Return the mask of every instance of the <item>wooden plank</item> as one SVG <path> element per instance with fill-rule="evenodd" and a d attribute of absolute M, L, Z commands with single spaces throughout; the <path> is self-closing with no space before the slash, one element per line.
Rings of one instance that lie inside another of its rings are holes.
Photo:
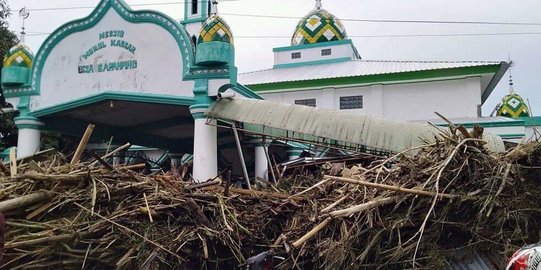
<path fill-rule="evenodd" d="M 70 163 L 71 165 L 75 165 L 79 162 L 84 149 L 85 149 L 88 142 L 94 130 L 95 126 L 94 124 L 89 124 L 86 129 L 85 133 L 80 141 L 78 146 L 72 159 Z"/>
<path fill-rule="evenodd" d="M 15 177 L 17 174 L 17 166 L 16 153 L 16 149 L 14 148 L 10 148 L 9 158 L 10 162 L 10 173 L 11 177 Z"/>

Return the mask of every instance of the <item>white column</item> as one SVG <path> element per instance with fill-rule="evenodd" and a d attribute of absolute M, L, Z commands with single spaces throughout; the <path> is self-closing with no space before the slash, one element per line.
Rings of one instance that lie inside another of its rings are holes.
<path fill-rule="evenodd" d="M 41 138 L 40 133 L 40 129 L 45 125 L 34 117 L 26 116 L 22 116 L 14 119 L 16 125 L 18 129 L 17 159 L 31 156 L 40 150 L 40 140 Z"/>
<path fill-rule="evenodd" d="M 190 107 L 191 112 L 194 119 L 194 138 L 193 177 L 196 182 L 203 182 L 216 177 L 218 172 L 217 155 L 217 130 L 215 120 L 211 120 L 210 125 L 206 124 L 207 119 L 203 114 L 208 105 L 202 106 L 195 105 Z"/>
<path fill-rule="evenodd" d="M 268 180 L 268 162 L 265 151 L 266 151 L 266 147 L 268 151 L 268 149 L 267 145 L 260 142 L 260 143 L 255 144 L 255 177 L 262 178 L 260 179 Z"/>

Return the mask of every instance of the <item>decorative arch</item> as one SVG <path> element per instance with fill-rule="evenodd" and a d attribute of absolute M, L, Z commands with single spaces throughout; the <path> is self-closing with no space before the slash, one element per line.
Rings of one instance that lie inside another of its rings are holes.
<path fill-rule="evenodd" d="M 173 19 L 162 13 L 148 10 L 134 11 L 123 0 L 102 0 L 94 10 L 87 17 L 69 22 L 56 29 L 44 42 L 36 55 L 31 74 L 31 83 L 30 87 L 22 88 L 13 90 L 17 96 L 32 95 L 39 95 L 42 69 L 47 58 L 54 47 L 71 34 L 87 30 L 98 24 L 108 11 L 112 9 L 125 20 L 132 23 L 149 23 L 157 25 L 168 31 L 175 40 L 177 44 L 183 60 L 183 72 L 182 76 L 184 79 L 195 64 L 194 55 L 194 47 L 189 36 L 184 27 Z"/>

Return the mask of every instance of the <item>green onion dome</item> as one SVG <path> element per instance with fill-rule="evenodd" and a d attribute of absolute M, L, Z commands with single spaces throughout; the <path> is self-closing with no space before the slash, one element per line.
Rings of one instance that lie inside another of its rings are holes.
<path fill-rule="evenodd" d="M 517 94 L 513 91 L 512 91 L 502 99 L 502 103 L 497 112 L 497 115 L 500 116 L 514 118 L 525 117 L 529 117 L 530 115 L 527 105 L 521 96 Z"/>
<path fill-rule="evenodd" d="M 234 42 L 232 33 L 228 24 L 219 16 L 215 14 L 209 16 L 206 20 L 202 25 L 198 39 L 198 44 L 208 42 L 216 41 L 230 43 L 232 46 Z"/>
<path fill-rule="evenodd" d="M 313 10 L 307 15 L 300 20 L 293 35 L 291 42 L 291 46 L 299 45 L 342 40 L 347 39 L 347 36 L 345 28 L 339 19 L 326 10 L 321 8 L 320 2 L 318 2 L 315 9 Z"/>
<path fill-rule="evenodd" d="M 33 63 L 33 59 L 34 57 L 32 52 L 26 45 L 22 44 L 17 44 L 10 49 L 6 54 L 3 61 L 3 67 L 18 67 L 31 68 Z"/>

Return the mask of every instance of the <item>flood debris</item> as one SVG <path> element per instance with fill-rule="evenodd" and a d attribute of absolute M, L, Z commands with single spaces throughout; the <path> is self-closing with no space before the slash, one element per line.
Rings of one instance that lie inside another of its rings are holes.
<path fill-rule="evenodd" d="M 281 178 L 278 183 L 263 190 L 248 190 L 231 187 L 228 177 L 211 179 L 208 183 L 196 184 L 183 178 L 185 174 L 163 172 L 149 175 L 139 174 L 134 166 L 104 166 L 94 158 L 86 161 L 70 160 L 58 153 L 49 153 L 48 158 L 36 162 L 28 158 L 17 166 L 17 174 L 12 177 L 9 170 L 1 170 L 0 211 L 6 216 L 4 254 L 1 264 L 2 269 L 31 269 L 52 268 L 75 269 L 246 269 L 260 257 L 272 257 L 274 269 L 445 269 L 460 254 L 480 254 L 496 268 L 504 268 L 508 257 L 522 245 L 541 241 L 541 142 L 519 145 L 503 154 L 494 154 L 485 149 L 479 136 L 458 132 L 445 135 L 434 143 L 416 149 L 415 154 L 404 152 L 391 156 L 359 161 L 355 164 L 320 169 Z"/>

